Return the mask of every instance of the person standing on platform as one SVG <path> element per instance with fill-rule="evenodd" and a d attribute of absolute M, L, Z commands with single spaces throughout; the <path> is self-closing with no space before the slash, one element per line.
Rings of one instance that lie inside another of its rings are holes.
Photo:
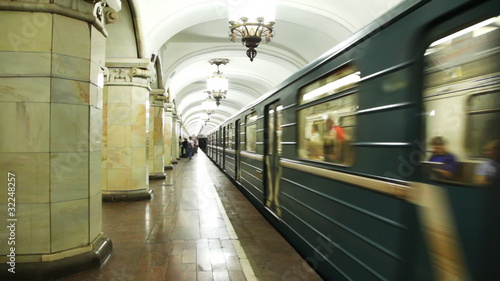
<path fill-rule="evenodd" d="M 187 147 L 188 153 L 188 157 L 191 161 L 192 158 L 194 146 L 194 142 L 192 138 L 193 137 L 189 137 L 188 146 L 187 144 L 188 149 Z"/>
<path fill-rule="evenodd" d="M 188 142 L 187 138 L 184 138 L 184 139 L 181 145 L 182 146 L 181 157 L 187 157 L 188 155 Z"/>
<path fill-rule="evenodd" d="M 194 138 L 193 141 L 194 142 L 193 155 L 197 153 L 198 152 L 198 148 L 199 144 L 198 143 L 198 139 L 196 138 Z"/>

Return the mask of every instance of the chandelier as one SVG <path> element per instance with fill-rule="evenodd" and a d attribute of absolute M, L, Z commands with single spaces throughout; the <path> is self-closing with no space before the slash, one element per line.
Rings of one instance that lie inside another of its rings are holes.
<path fill-rule="evenodd" d="M 209 95 L 202 104 L 203 110 L 208 116 L 209 117 L 214 113 L 217 106 L 215 101 L 214 101 L 210 95 Z"/>
<path fill-rule="evenodd" d="M 229 61 L 229 59 L 221 58 L 215 58 L 217 59 L 212 59 L 208 62 L 213 65 L 213 64 L 217 65 L 217 72 L 214 72 L 214 75 L 207 78 L 207 93 L 216 100 L 216 105 L 219 106 L 221 99 L 225 98 L 226 94 L 228 90 L 228 79 L 222 76 L 222 72 L 219 71 L 219 65 L 222 64 L 226 65 Z"/>
<path fill-rule="evenodd" d="M 202 126 L 206 126 L 207 124 L 210 120 L 210 115 L 208 114 L 202 114 L 200 117 L 200 119 Z"/>
<path fill-rule="evenodd" d="M 242 37 L 242 42 L 248 49 L 246 53 L 252 62 L 258 52 L 256 50 L 263 37 L 267 44 L 274 35 L 273 32 L 273 27 L 275 23 L 275 0 L 254 0 L 252 1 L 238 1 L 242 3 L 238 6 L 229 6 L 228 9 L 229 12 L 230 36 L 231 41 L 235 42 L 238 36 Z"/>

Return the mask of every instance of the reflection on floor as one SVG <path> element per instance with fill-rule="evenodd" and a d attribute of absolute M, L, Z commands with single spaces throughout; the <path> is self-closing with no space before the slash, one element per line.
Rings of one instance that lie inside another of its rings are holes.
<path fill-rule="evenodd" d="M 190 160 L 182 158 L 172 171 L 168 171 L 167 180 L 150 181 L 150 185 L 154 192 L 154 197 L 151 201 L 103 203 L 103 233 L 113 240 L 113 253 L 106 263 L 100 268 L 90 270 L 59 279 L 61 281 L 142 281 L 165 280 L 179 281 L 190 280 L 230 280 L 234 281 L 245 280 L 278 281 L 322 280 L 281 236 L 271 226 L 224 175 L 201 151 Z"/>

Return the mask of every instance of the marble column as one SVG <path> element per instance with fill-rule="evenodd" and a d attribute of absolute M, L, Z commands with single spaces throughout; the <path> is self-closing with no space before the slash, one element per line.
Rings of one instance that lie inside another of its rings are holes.
<path fill-rule="evenodd" d="M 51 280 L 101 264 L 111 253 L 111 241 L 102 234 L 101 164 L 102 94 L 106 39 L 106 33 L 102 23 L 97 24 L 92 3 L 79 1 L 76 9 L 66 3 L 54 4 L 41 4 L 8 1 L 0 4 L 0 62 L 0 186 L 0 247 L 0 280 Z"/>
<path fill-rule="evenodd" d="M 180 122 L 175 110 L 174 106 L 172 113 L 172 125 L 173 123 L 172 132 L 172 142 L 173 140 L 172 147 L 172 164 L 178 164 L 179 159 L 180 161 L 181 152 L 179 140 L 180 136 L 181 138 L 180 129 Z"/>
<path fill-rule="evenodd" d="M 173 103 L 165 103 L 165 107 L 166 109 L 164 115 L 164 120 L 165 124 L 164 129 L 164 161 L 165 165 L 164 169 L 167 170 L 173 169 L 173 159 L 177 162 L 176 156 L 173 158 L 174 154 L 173 149 L 173 144 L 178 145 L 178 137 L 176 140 L 173 125 Z"/>
<path fill-rule="evenodd" d="M 150 100 L 151 108 L 150 106 L 149 129 L 149 179 L 166 179 L 166 174 L 164 171 L 164 156 L 165 152 L 164 147 L 165 120 L 164 113 L 165 109 L 164 106 L 166 98 L 164 89 L 153 89 L 150 94 Z"/>
<path fill-rule="evenodd" d="M 148 136 L 149 124 L 149 110 L 150 106 L 149 99 L 150 92 L 149 81 L 152 74 L 147 68 L 149 64 L 149 59 L 107 59 L 106 64 L 108 71 L 106 82 L 104 87 L 103 108 L 103 160 L 102 165 L 103 174 L 102 189 L 104 201 L 122 201 L 149 200 L 152 196 L 152 191 L 149 187 L 148 166 L 149 140 Z"/>

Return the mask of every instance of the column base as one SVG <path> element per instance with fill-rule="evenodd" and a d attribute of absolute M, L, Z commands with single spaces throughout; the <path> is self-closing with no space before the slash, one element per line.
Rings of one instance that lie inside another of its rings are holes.
<path fill-rule="evenodd" d="M 166 179 L 166 173 L 162 172 L 157 173 L 149 174 L 149 180 L 157 180 Z"/>
<path fill-rule="evenodd" d="M 15 273 L 12 273 L 7 270 L 12 267 L 7 263 L 0 264 L 0 280 L 25 280 L 42 281 L 55 280 L 60 278 L 96 267 L 100 267 L 107 259 L 111 255 L 112 249 L 112 243 L 111 238 L 100 236 L 89 246 L 93 249 L 84 253 L 68 257 L 52 260 L 56 256 L 64 255 L 64 252 L 51 255 L 44 255 L 40 256 L 40 260 L 49 260 L 51 261 L 29 262 L 15 262 Z M 17 256 L 18 260 L 21 256 Z"/>
<path fill-rule="evenodd" d="M 168 166 L 164 166 L 164 170 L 173 170 L 174 169 L 173 165 L 166 165 Z"/>
<path fill-rule="evenodd" d="M 153 195 L 152 194 L 153 192 L 151 188 L 147 187 L 146 189 L 134 190 L 109 191 L 103 191 L 102 196 L 102 200 L 105 202 L 128 201 L 133 201 L 148 200 L 152 199 Z"/>

